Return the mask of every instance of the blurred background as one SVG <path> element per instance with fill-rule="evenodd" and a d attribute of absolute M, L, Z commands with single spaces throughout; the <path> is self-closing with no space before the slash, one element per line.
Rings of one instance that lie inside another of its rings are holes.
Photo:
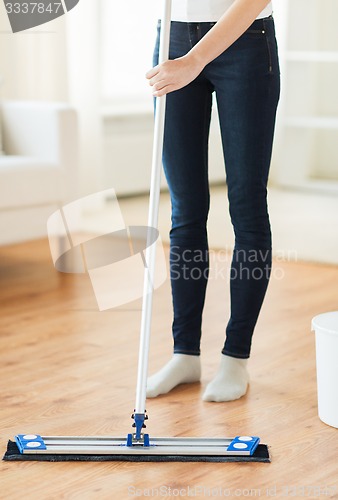
<path fill-rule="evenodd" d="M 127 224 L 146 224 L 150 176 L 153 124 L 152 96 L 144 76 L 152 63 L 152 55 L 161 3 L 157 0 L 118 2 L 110 0 L 80 0 L 76 8 L 55 20 L 39 27 L 13 35 L 3 3 L 0 7 L 0 127 L 0 220 L 0 241 L 2 245 L 46 236 L 46 220 L 53 211 L 67 202 L 102 191 L 102 196 L 95 197 L 96 202 L 85 204 L 82 215 L 84 227 L 93 230 L 106 227 L 111 202 L 104 192 L 112 187 L 116 191 Z M 336 26 L 338 0 L 274 0 L 274 11 L 280 55 L 282 86 L 270 180 L 269 199 L 276 257 L 338 264 L 338 97 L 338 40 Z M 212 187 L 211 209 L 209 223 L 210 245 L 216 248 L 232 248 L 233 238 L 227 207 L 225 176 L 216 112 L 214 108 L 210 140 L 210 183 Z M 160 220 L 162 239 L 167 241 L 170 225 L 170 203 L 163 175 Z"/>

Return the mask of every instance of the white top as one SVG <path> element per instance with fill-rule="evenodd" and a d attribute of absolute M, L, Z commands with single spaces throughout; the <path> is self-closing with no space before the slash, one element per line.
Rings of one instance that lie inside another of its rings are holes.
<path fill-rule="evenodd" d="M 229 7 L 233 4 L 235 0 L 172 0 L 172 13 L 171 18 L 173 21 L 190 22 L 214 22 L 219 20 Z M 266 8 L 261 12 L 257 18 L 258 19 L 270 16 L 272 13 L 272 3 L 270 2 Z"/>

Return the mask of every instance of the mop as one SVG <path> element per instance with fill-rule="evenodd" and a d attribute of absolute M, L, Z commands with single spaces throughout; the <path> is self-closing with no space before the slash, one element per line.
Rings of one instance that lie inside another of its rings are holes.
<path fill-rule="evenodd" d="M 9 461 L 22 461 L 26 460 L 45 461 L 135 461 L 151 462 L 156 461 L 230 462 L 250 461 L 259 462 L 270 462 L 268 447 L 260 443 L 260 438 L 256 436 L 238 436 L 231 438 L 160 437 L 155 439 L 143 432 L 148 415 L 145 408 L 153 292 L 156 251 L 156 245 L 148 244 L 147 240 L 142 309 L 135 409 L 133 415 L 133 432 L 121 437 L 42 436 L 37 434 L 20 434 L 15 436 L 15 441 L 9 441 L 7 451 L 2 459 Z M 151 237 L 152 228 L 158 228 L 158 219 L 165 116 L 166 95 L 156 99 L 156 106 L 148 223 L 148 241 Z M 161 28 L 159 63 L 164 62 L 169 56 L 170 25 L 171 13 L 171 0 L 164 0 Z"/>

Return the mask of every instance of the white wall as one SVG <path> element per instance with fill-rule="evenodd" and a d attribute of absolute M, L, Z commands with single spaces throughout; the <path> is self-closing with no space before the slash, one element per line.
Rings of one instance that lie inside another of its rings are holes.
<path fill-rule="evenodd" d="M 334 0 L 300 0 L 285 0 L 279 2 L 275 0 L 276 20 L 283 18 L 279 31 L 282 87 L 281 100 L 279 109 L 273 168 L 273 178 L 276 184 L 285 187 L 333 192 L 338 190 L 338 154 L 337 143 L 338 121 L 338 102 L 336 98 L 336 91 L 338 84 L 338 42 L 336 22 L 338 11 L 338 2 Z"/>
<path fill-rule="evenodd" d="M 10 27 L 9 21 L 5 13 L 4 5 L 0 5 L 0 74 L 4 80 L 0 90 L 2 99 L 11 100 L 25 99 L 38 100 L 67 101 L 68 95 L 67 62 L 67 52 L 65 30 L 65 17 L 61 17 L 43 26 L 24 32 L 13 34 Z"/>

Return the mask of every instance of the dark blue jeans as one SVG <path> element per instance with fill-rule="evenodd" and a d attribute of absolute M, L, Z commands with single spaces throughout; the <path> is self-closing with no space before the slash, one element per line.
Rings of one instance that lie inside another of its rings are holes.
<path fill-rule="evenodd" d="M 195 355 L 200 355 L 201 325 L 209 269 L 207 227 L 209 204 L 208 164 L 208 141 L 212 102 L 212 93 L 216 95 L 224 155 L 230 213 L 235 235 L 235 244 L 231 267 L 230 284 L 231 311 L 222 353 L 238 358 L 249 358 L 252 336 L 268 285 L 271 268 L 271 235 L 267 203 L 267 185 L 271 156 L 276 112 L 280 90 L 279 64 L 273 17 L 255 21 L 245 33 L 228 49 L 205 67 L 201 74 L 190 85 L 167 95 L 163 164 L 172 202 L 172 225 L 170 233 L 170 270 L 174 316 L 173 323 L 174 352 Z M 206 22 L 196 23 L 172 22 L 170 49 L 170 60 L 185 55 L 208 31 L 215 23 Z M 158 61 L 158 37 L 154 55 L 154 66 Z"/>

